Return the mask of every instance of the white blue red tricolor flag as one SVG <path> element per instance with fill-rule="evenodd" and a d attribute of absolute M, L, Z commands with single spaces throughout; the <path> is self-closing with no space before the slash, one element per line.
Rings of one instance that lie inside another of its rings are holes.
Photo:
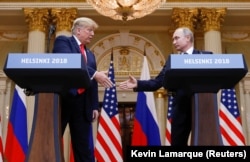
<path fill-rule="evenodd" d="M 231 88 L 233 89 L 222 89 L 221 92 L 221 96 L 219 112 L 219 116 L 220 128 L 222 137 L 223 145 L 230 146 L 236 146 L 245 145 L 245 138 L 243 132 L 241 118 L 236 96 L 235 89 Z"/>
<path fill-rule="evenodd" d="M 106 88 L 105 90 L 103 104 L 101 111 L 98 127 L 95 150 L 94 151 L 96 159 L 99 162 L 122 162 L 123 160 L 122 146 L 121 139 L 121 133 L 118 108 L 117 96 L 116 87 L 114 86 L 111 88 Z M 113 61 L 113 52 L 112 50 L 111 56 L 111 60 L 109 69 L 108 76 L 115 86 L 115 79 Z"/>
<path fill-rule="evenodd" d="M 15 87 L 10 114 L 8 125 L 7 135 L 5 147 L 5 158 L 6 158 L 8 162 L 24 162 L 25 160 L 26 154 L 28 150 L 28 141 L 27 120 L 26 101 L 26 97 L 22 89 L 17 85 Z"/>
<path fill-rule="evenodd" d="M 135 114 L 133 131 L 132 138 L 132 146 L 160 146 L 161 144 L 159 127 L 157 117 L 155 103 L 153 92 L 138 92 L 137 99 Z M 146 56 L 144 56 L 143 68 L 142 69 L 140 80 L 146 80 L 150 79 L 150 75 Z"/>

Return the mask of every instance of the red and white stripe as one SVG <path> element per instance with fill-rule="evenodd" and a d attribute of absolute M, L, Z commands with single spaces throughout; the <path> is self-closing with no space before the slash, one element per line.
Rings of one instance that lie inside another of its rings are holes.
<path fill-rule="evenodd" d="M 95 154 L 98 161 L 98 162 L 102 162 L 113 161 L 121 162 L 123 161 L 122 156 L 122 148 L 120 131 L 120 127 L 118 114 L 114 116 L 111 120 L 103 109 L 101 111 L 101 116 L 99 122 L 98 131 L 96 141 Z"/>
<path fill-rule="evenodd" d="M 235 118 L 231 114 L 223 104 L 221 104 L 219 113 L 220 119 L 220 127 L 222 136 L 223 144 L 228 146 L 241 145 L 245 145 L 245 140 L 244 136 L 242 132 L 243 131 L 242 128 L 241 122 Z"/>
<path fill-rule="evenodd" d="M 227 146 L 236 146 L 245 145 L 245 137 L 244 137 L 242 125 L 241 120 L 240 113 L 237 102 L 235 90 L 233 89 L 223 89 L 221 92 L 221 99 L 219 113 L 219 120 L 221 133 L 222 139 L 223 144 Z"/>

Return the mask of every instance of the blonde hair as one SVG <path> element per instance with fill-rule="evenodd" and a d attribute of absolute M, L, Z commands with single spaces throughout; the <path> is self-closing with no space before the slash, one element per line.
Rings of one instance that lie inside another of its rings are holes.
<path fill-rule="evenodd" d="M 99 28 L 98 27 L 98 24 L 93 20 L 89 18 L 85 17 L 82 17 L 75 19 L 73 23 L 73 25 L 71 31 L 74 35 L 75 33 L 75 29 L 79 27 L 84 27 L 82 28 L 91 27 L 95 29 Z"/>

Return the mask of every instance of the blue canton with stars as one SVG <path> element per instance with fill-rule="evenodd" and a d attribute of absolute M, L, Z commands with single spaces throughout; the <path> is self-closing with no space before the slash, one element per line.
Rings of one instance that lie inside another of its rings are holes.
<path fill-rule="evenodd" d="M 240 115 L 237 102 L 235 90 L 233 89 L 224 89 L 220 92 L 222 93 L 221 97 L 221 101 L 231 114 L 236 118 L 238 118 Z"/>
<path fill-rule="evenodd" d="M 103 103 L 103 107 L 106 112 L 109 116 L 111 118 L 116 115 L 118 114 L 118 106 L 117 99 L 116 86 L 112 86 L 114 87 L 108 88 L 106 88 L 105 91 L 104 99 Z M 108 76 L 113 83 L 115 85 L 115 78 L 114 71 L 113 60 L 111 60 L 109 69 Z"/>
<path fill-rule="evenodd" d="M 173 104 L 174 98 L 171 94 L 168 98 L 168 109 L 167 118 L 170 119 L 172 118 L 172 113 L 173 109 L 172 111 L 173 107 L 172 108 Z"/>

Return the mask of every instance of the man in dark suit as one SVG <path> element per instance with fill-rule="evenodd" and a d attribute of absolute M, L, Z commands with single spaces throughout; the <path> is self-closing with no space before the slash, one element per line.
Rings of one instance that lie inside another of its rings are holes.
<path fill-rule="evenodd" d="M 109 88 L 113 86 L 112 82 L 107 76 L 105 72 L 101 72 L 97 71 L 96 62 L 94 54 L 85 46 L 89 44 L 94 35 L 94 31 L 98 28 L 98 24 L 91 19 L 85 17 L 81 17 L 76 19 L 73 23 L 72 32 L 72 36 L 58 36 L 55 40 L 53 49 L 53 53 L 79 53 L 83 54 L 87 63 L 87 68 L 91 81 L 90 86 L 80 92 L 73 88 L 67 92 L 60 93 L 61 111 L 61 121 L 62 137 L 63 135 L 67 124 L 69 124 L 70 131 L 72 144 L 74 155 L 74 162 L 89 162 L 93 160 L 94 156 L 92 152 L 89 140 L 89 137 L 91 129 L 91 123 L 98 118 L 99 114 L 98 109 L 99 108 L 98 101 L 98 83 L 99 83 L 106 88 Z M 81 46 L 85 48 L 80 49 Z"/>
<path fill-rule="evenodd" d="M 182 89 L 178 89 L 175 93 L 173 107 L 174 107 L 173 111 L 171 129 L 171 146 L 185 146 L 188 144 L 188 140 L 191 129 L 192 121 L 192 94 Z M 181 54 L 213 54 L 209 51 L 201 51 L 193 48 L 194 39 L 193 32 L 189 28 L 183 27 L 175 30 L 172 38 L 173 40 L 173 44 L 177 51 Z M 146 80 L 137 80 L 132 76 L 130 75 L 128 80 L 120 83 L 119 87 L 122 89 L 134 89 L 134 91 L 154 91 L 162 87 L 163 87 L 163 83 L 166 69 L 166 63 L 163 68 L 159 74 L 154 79 Z"/>

